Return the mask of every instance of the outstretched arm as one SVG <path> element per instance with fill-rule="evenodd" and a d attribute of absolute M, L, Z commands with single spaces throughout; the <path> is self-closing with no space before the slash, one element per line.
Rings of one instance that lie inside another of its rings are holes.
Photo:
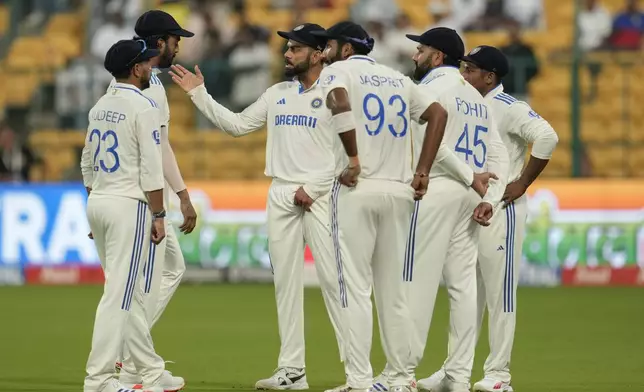
<path fill-rule="evenodd" d="M 219 129 L 234 137 L 239 137 L 252 132 L 261 128 L 267 123 L 268 106 L 266 92 L 256 101 L 240 113 L 234 113 L 216 101 L 207 91 L 204 85 L 204 78 L 198 66 L 195 66 L 195 73 L 191 72 L 181 65 L 173 65 L 170 74 L 174 83 L 180 86 L 191 98 L 196 107 Z"/>

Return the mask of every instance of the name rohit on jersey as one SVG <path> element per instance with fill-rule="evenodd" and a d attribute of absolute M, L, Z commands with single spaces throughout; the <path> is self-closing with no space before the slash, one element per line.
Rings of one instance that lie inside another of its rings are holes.
<path fill-rule="evenodd" d="M 275 116 L 275 126 L 285 126 L 283 125 L 292 126 L 304 126 L 310 128 L 316 128 L 317 118 L 310 116 L 294 114 L 290 114 L 286 115 L 281 114 Z"/>
<path fill-rule="evenodd" d="M 127 118 L 125 114 L 113 111 L 99 110 L 91 113 L 91 119 L 97 121 L 104 121 L 117 124 L 123 121 Z"/>
<path fill-rule="evenodd" d="M 488 109 L 486 105 L 479 103 L 474 103 L 468 102 L 460 98 L 456 97 L 455 100 L 456 100 L 457 110 L 461 113 L 478 118 L 484 119 L 488 119 Z"/>
<path fill-rule="evenodd" d="M 360 83 L 363 85 L 367 85 L 375 87 L 383 86 L 387 85 L 396 88 L 404 88 L 403 78 L 393 78 L 384 76 L 374 75 L 360 75 Z"/>

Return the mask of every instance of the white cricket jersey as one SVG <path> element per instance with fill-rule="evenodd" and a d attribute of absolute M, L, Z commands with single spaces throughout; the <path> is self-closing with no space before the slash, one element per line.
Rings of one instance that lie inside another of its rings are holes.
<path fill-rule="evenodd" d="M 165 88 L 157 75 L 162 71 L 153 67 L 149 87 L 141 91 L 147 97 L 153 100 L 157 106 L 159 115 L 160 127 L 159 131 L 163 142 L 169 138 L 169 129 L 170 111 Z M 169 195 L 171 187 L 166 180 L 164 188 L 164 203 L 167 209 L 169 207 Z M 116 80 L 113 78 L 108 88 L 108 92 L 116 83 Z M 162 170 L 161 166 L 158 170 Z"/>
<path fill-rule="evenodd" d="M 334 172 L 334 164 L 333 145 L 337 138 L 330 128 L 330 114 L 322 97 L 322 90 L 317 82 L 306 91 L 298 81 L 289 81 L 274 84 L 252 104 L 240 113 L 234 113 L 215 101 L 208 93 L 203 84 L 188 92 L 197 108 L 217 127 L 232 136 L 239 137 L 267 126 L 266 162 L 265 171 L 266 176 L 290 182 L 304 184 L 305 191 L 314 199 L 330 190 Z"/>
<path fill-rule="evenodd" d="M 510 95 L 503 92 L 503 85 L 499 85 L 485 96 L 485 100 L 490 105 L 502 139 L 508 151 L 509 159 L 509 170 L 508 183 L 517 180 L 521 175 L 525 164 L 525 160 L 528 144 L 533 144 L 531 155 L 538 159 L 549 160 L 558 142 L 558 137 L 551 125 L 533 110 L 526 102 L 520 101 Z"/>
<path fill-rule="evenodd" d="M 128 197 L 147 202 L 145 192 L 163 189 L 164 183 L 161 162 L 159 110 L 155 102 L 147 97 L 135 86 L 124 83 L 115 83 L 89 112 L 89 124 L 81 161 L 81 168 L 85 186 L 92 189 L 91 196 L 106 195 Z"/>
<path fill-rule="evenodd" d="M 434 92 L 438 97 L 438 102 L 444 107 L 448 114 L 448 119 L 440 150 L 435 163 L 430 172 L 430 178 L 439 177 L 453 177 L 453 173 L 458 172 L 480 173 L 488 171 L 495 173 L 501 180 L 492 182 L 483 200 L 495 205 L 500 202 L 505 189 L 508 172 L 508 157 L 506 149 L 498 131 L 497 125 L 489 105 L 477 90 L 464 79 L 456 67 L 444 66 L 432 70 L 422 80 L 419 87 Z M 414 142 L 416 150 L 422 146 L 425 132 L 425 126 L 415 124 Z M 458 168 L 464 164 L 468 165 L 463 169 Z M 443 157 L 449 155 L 448 159 Z M 456 159 L 451 159 L 455 155 Z"/>
<path fill-rule="evenodd" d="M 410 78 L 393 69 L 377 63 L 368 56 L 354 55 L 343 61 L 336 62 L 324 69 L 320 77 L 324 100 L 333 89 L 340 88 L 347 90 L 356 124 L 356 136 L 361 167 L 360 177 L 410 183 L 413 177 L 412 154 L 411 119 L 418 121 L 420 117 L 435 100 L 430 94 L 422 93 Z M 336 170 L 336 175 L 341 173 L 348 163 L 348 158 L 342 149 L 336 151 L 340 156 Z"/>

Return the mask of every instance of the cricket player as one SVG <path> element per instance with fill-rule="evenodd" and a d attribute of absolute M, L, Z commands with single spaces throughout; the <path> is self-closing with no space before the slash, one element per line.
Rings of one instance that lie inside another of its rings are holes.
<path fill-rule="evenodd" d="M 516 294 L 527 213 L 526 191 L 547 165 L 558 142 L 558 137 L 552 127 L 525 103 L 503 92 L 502 78 L 507 75 L 509 68 L 508 60 L 498 49 L 488 46 L 474 48 L 465 58 L 464 78 L 481 93 L 494 115 L 503 141 L 508 150 L 510 166 L 507 186 L 503 195 L 504 208 L 495 213 L 488 227 L 482 228 L 480 233 L 477 278 L 478 288 L 477 337 L 480 331 L 486 305 L 488 313 L 490 353 L 484 365 L 484 378 L 473 386 L 474 391 L 491 392 L 512 391 L 510 384 L 511 378 L 509 369 L 516 322 Z M 445 374 L 444 367 L 427 379 L 419 381 L 419 385 L 424 384 L 430 387 L 438 384 Z M 528 163 L 524 168 L 528 144 L 532 144 L 531 156 Z M 455 354 L 450 350 L 446 364 L 456 359 L 449 358 Z M 450 344 L 458 338 L 450 335 Z M 472 342 L 472 353 L 476 342 Z"/>
<path fill-rule="evenodd" d="M 143 377 L 143 391 L 164 392 L 160 382 L 164 369 L 164 361 L 155 353 L 143 305 L 143 292 L 137 289 L 141 281 L 143 266 L 151 242 L 158 245 L 165 236 L 165 211 L 163 205 L 163 173 L 161 169 L 160 127 L 157 103 L 142 94 L 141 88 L 149 82 L 152 73 L 150 59 L 160 54 L 158 50 L 148 48 L 144 41 L 122 40 L 111 47 L 105 58 L 105 67 L 116 79 L 116 83 L 96 104 L 89 113 L 89 125 L 81 162 L 83 181 L 88 191 L 87 216 L 105 276 L 104 292 L 97 309 L 91 350 L 87 364 L 87 374 L 84 385 L 84 392 L 117 392 L 134 391 L 121 386 L 114 378 L 114 361 L 124 343 L 132 348 L 132 361 Z"/>
<path fill-rule="evenodd" d="M 430 325 L 441 276 L 443 276 L 449 293 L 451 306 L 450 335 L 459 338 L 449 341 L 449 350 L 457 360 L 446 363 L 446 384 L 444 390 L 462 392 L 469 391 L 469 381 L 474 353 L 472 344 L 476 339 L 476 266 L 479 223 L 485 223 L 492 215 L 494 206 L 500 203 L 505 185 L 504 180 L 493 182 L 481 201 L 481 194 L 469 189 L 474 173 L 481 174 L 488 170 L 498 174 L 498 178 L 506 178 L 508 161 L 507 153 L 497 130 L 489 108 L 479 93 L 463 79 L 459 71 L 460 60 L 464 54 L 464 46 L 460 36 L 452 29 L 439 27 L 427 31 L 421 35 L 406 35 L 411 40 L 418 43 L 418 50 L 413 59 L 416 65 L 414 76 L 420 83 L 420 88 L 437 94 L 439 103 L 448 111 L 448 121 L 443 141 L 461 160 L 465 176 L 455 178 L 439 164 L 434 165 L 430 174 L 431 185 L 427 194 L 414 210 L 405 261 L 405 279 L 412 282 L 408 298 L 414 321 L 409 371 L 413 372 L 422 358 Z M 392 371 L 390 363 L 382 374 L 375 380 L 373 388 L 377 390 L 386 385 L 382 380 Z M 422 143 L 422 131 L 417 129 L 415 145 Z"/>
<path fill-rule="evenodd" d="M 136 39 L 143 39 L 149 47 L 159 49 L 159 55 L 150 59 L 152 74 L 149 83 L 141 92 L 156 103 L 160 117 L 160 136 L 162 156 L 162 171 L 165 179 L 164 204 L 169 209 L 169 197 L 171 189 L 180 199 L 180 209 L 185 219 L 179 230 L 186 234 L 191 233 L 196 225 L 196 213 L 192 205 L 188 191 L 184 182 L 169 140 L 169 126 L 170 114 L 165 88 L 157 76 L 161 68 L 169 68 L 178 52 L 180 37 L 193 37 L 193 33 L 182 28 L 171 15 L 159 10 L 152 10 L 141 15 L 135 25 Z M 160 318 L 177 288 L 185 271 L 185 263 L 176 234 L 171 222 L 167 222 L 167 238 L 162 244 L 151 246 L 149 252 L 145 255 L 143 271 L 145 278 L 141 288 L 144 292 L 145 304 L 148 325 L 152 328 Z M 126 346 L 123 351 L 120 373 L 120 381 L 125 386 L 133 388 L 142 383 L 142 377 L 133 364 L 130 347 Z M 160 382 L 166 391 L 176 391 L 182 389 L 186 382 L 180 377 L 174 377 L 166 370 Z"/>
<path fill-rule="evenodd" d="M 173 80 L 187 92 L 199 110 L 218 128 L 232 136 L 239 137 L 261 129 L 264 125 L 268 125 L 265 175 L 272 178 L 267 202 L 269 250 L 273 271 L 281 344 L 277 369 L 273 375 L 256 383 L 256 389 L 283 390 L 297 390 L 308 389 L 305 368 L 303 301 L 304 244 L 308 244 L 313 254 L 324 300 L 339 343 L 341 359 L 343 355 L 340 311 L 342 271 L 335 256 L 329 223 L 328 201 L 334 174 L 333 143 L 337 141 L 330 127 L 330 114 L 325 106 L 318 79 L 323 67 L 322 52 L 327 40 L 312 34 L 325 31 L 317 24 L 305 23 L 288 32 L 278 31 L 279 36 L 288 40 L 285 55 L 285 75 L 296 79 L 272 86 L 254 103 L 240 113 L 233 113 L 215 101 L 207 92 L 199 68 L 195 68 L 196 75 L 180 66 L 172 66 Z"/>
<path fill-rule="evenodd" d="M 446 111 L 429 95 L 422 94 L 412 80 L 398 72 L 375 62 L 369 55 L 375 43 L 362 27 L 352 22 L 340 22 L 324 32 L 316 33 L 328 39 L 325 58 L 330 65 L 324 69 L 320 78 L 325 100 L 332 114 L 333 131 L 338 133 L 345 151 L 337 150 L 336 175 L 341 175 L 333 187 L 331 198 L 331 224 L 337 251 L 336 257 L 342 269 L 341 299 L 348 323 L 344 337 L 347 353 L 345 362 L 346 384 L 330 391 L 334 392 L 369 391 L 373 381 L 370 357 L 373 326 L 371 296 L 373 288 L 384 350 L 392 369 L 387 382 L 395 392 L 412 391 L 411 383 L 413 376 L 405 365 L 410 351 L 411 316 L 407 305 L 406 284 L 403 280 L 403 264 L 406 239 L 414 206 L 414 199 L 422 198 L 427 188 L 429 172 L 440 145 L 447 119 Z M 417 167 L 413 169 L 411 119 L 427 122 L 427 128 Z"/>

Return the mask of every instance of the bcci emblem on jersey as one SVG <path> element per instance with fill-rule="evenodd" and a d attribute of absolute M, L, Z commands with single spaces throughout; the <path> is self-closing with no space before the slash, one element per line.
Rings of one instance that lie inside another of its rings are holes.
<path fill-rule="evenodd" d="M 335 76 L 333 75 L 328 75 L 323 82 L 323 85 L 326 86 L 330 85 L 332 83 L 335 78 Z"/>
<path fill-rule="evenodd" d="M 315 109 L 317 109 L 321 107 L 322 105 L 322 99 L 318 97 L 318 98 L 313 99 L 313 100 L 311 103 L 311 107 Z"/>

